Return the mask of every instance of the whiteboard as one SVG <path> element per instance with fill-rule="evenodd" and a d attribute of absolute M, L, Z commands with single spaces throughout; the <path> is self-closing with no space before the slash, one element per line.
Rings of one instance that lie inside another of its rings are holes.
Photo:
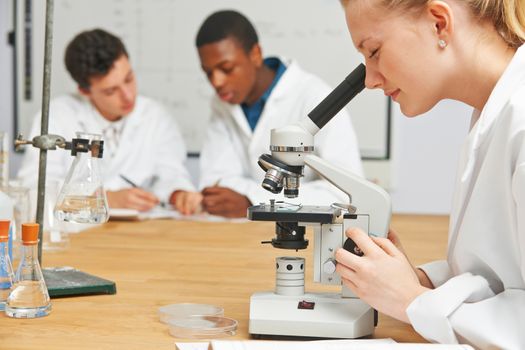
<path fill-rule="evenodd" d="M 177 120 L 189 151 L 199 152 L 209 117 L 209 102 L 213 92 L 202 71 L 194 42 L 200 24 L 212 12 L 219 9 L 235 9 L 245 14 L 255 25 L 265 57 L 276 55 L 294 59 L 305 69 L 320 76 L 333 87 L 340 83 L 362 59 L 353 46 L 346 27 L 343 10 L 338 0 L 94 0 L 55 0 L 54 19 L 51 93 L 52 97 L 77 90 L 76 86 L 64 67 L 63 58 L 66 45 L 80 31 L 99 27 L 114 33 L 122 38 L 126 46 L 137 77 L 139 93 L 155 98 L 163 103 Z M 17 109 L 19 131 L 27 135 L 34 115 L 41 109 L 42 73 L 45 8 L 45 1 L 39 0 L 17 1 Z M 353 100 L 348 107 L 359 140 L 361 153 L 364 158 L 387 159 L 389 152 L 389 100 L 379 91 L 366 90 Z"/>

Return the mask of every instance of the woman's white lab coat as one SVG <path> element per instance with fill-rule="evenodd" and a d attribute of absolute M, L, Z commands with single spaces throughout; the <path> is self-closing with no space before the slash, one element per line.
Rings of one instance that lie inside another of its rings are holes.
<path fill-rule="evenodd" d="M 332 89 L 318 77 L 304 71 L 294 62 L 288 62 L 287 68 L 269 97 L 254 131 L 252 131 L 240 106 L 228 104 L 215 97 L 212 101 L 212 114 L 200 160 L 200 187 L 212 186 L 218 182 L 222 185 L 248 197 L 253 204 L 267 201 L 271 198 L 282 199 L 282 194 L 275 195 L 263 189 L 261 185 L 265 173 L 256 162 L 262 153 L 269 153 L 270 135 L 271 129 L 291 124 L 304 118 Z M 349 116 L 344 109 L 320 131 L 315 136 L 315 151 L 321 158 L 362 176 L 362 169 L 356 137 Z M 348 201 L 348 197 L 325 180 L 321 180 L 309 169 L 305 169 L 305 177 L 301 178 L 298 201 L 303 204 L 329 205 L 334 202 Z"/>
<path fill-rule="evenodd" d="M 103 182 L 105 190 L 118 190 L 132 187 L 120 177 L 121 174 L 140 186 L 156 194 L 160 200 L 168 200 L 173 190 L 195 190 L 184 164 L 186 157 L 186 148 L 175 119 L 158 103 L 146 97 L 138 96 L 133 111 L 119 121 L 119 132 L 118 143 L 105 142 L 104 155 L 102 159 Z M 53 99 L 50 108 L 49 133 L 61 135 L 69 140 L 76 136 L 75 132 L 80 131 L 99 134 L 112 123 L 103 118 L 89 101 L 77 95 L 66 95 Z M 48 151 L 47 178 L 63 181 L 74 158 L 65 150 Z M 26 186 L 36 187 L 38 170 L 38 149 L 28 148 L 18 175 Z M 35 118 L 30 137 L 40 134 L 40 112 Z"/>
<path fill-rule="evenodd" d="M 461 158 L 450 225 L 447 261 L 436 262 L 422 266 L 436 288 L 417 297 L 407 309 L 408 316 L 415 329 L 428 340 L 443 343 L 465 342 L 481 348 L 525 349 L 525 231 L 525 47 L 521 47 L 517 52 L 492 92 L 482 112 L 475 111 L 473 115 L 473 125 L 466 141 Z"/>

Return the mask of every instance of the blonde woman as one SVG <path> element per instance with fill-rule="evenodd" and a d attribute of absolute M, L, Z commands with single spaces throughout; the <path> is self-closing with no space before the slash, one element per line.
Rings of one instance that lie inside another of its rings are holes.
<path fill-rule="evenodd" d="M 361 298 L 379 311 L 412 324 L 416 331 L 430 341 L 444 343 L 468 343 L 479 348 L 525 349 L 525 333 L 522 325 L 525 318 L 525 49 L 522 45 L 525 39 L 525 0 L 350 0 L 343 1 L 348 27 L 355 46 L 364 55 L 367 68 L 365 86 L 382 90 L 398 103 L 405 116 L 413 117 L 426 112 L 442 99 L 452 99 L 464 102 L 474 108 L 470 130 L 461 154 L 450 224 L 448 254 L 446 261 L 433 262 L 417 268 L 412 266 L 403 251 L 396 234 L 392 230 L 387 239 L 369 237 L 359 229 L 348 230 L 347 234 L 366 253 L 360 257 L 343 250 L 337 251 L 338 271 L 344 282 Z"/>

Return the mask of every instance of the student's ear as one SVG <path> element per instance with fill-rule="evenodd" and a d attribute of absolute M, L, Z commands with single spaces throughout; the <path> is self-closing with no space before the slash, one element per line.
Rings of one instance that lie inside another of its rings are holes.
<path fill-rule="evenodd" d="M 251 62 L 258 68 L 262 66 L 263 62 L 262 50 L 259 44 L 257 43 L 253 45 L 253 46 L 249 53 L 249 57 Z"/>
<path fill-rule="evenodd" d="M 453 12 L 449 5 L 444 1 L 438 0 L 434 0 L 429 2 L 427 6 L 427 13 L 431 21 L 434 28 L 435 33 L 439 39 L 446 40 L 444 41 L 449 42 L 454 30 L 454 19 Z"/>
<path fill-rule="evenodd" d="M 78 90 L 81 95 L 87 97 L 91 96 L 90 95 L 90 90 L 86 88 L 84 88 L 80 86 L 78 86 Z"/>

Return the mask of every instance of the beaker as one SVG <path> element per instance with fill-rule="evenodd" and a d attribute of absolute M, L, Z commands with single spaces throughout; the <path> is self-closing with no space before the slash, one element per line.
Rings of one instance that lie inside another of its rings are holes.
<path fill-rule="evenodd" d="M 9 171 L 9 155 L 8 136 L 6 132 L 0 130 L 0 188 L 8 187 Z"/>
<path fill-rule="evenodd" d="M 108 218 L 108 208 L 107 199 L 103 187 L 100 161 L 101 153 L 92 151 L 80 151 L 76 152 L 75 158 L 69 170 L 62 188 L 58 197 L 54 212 L 57 220 L 78 223 L 89 223 L 93 224 L 106 222 Z M 92 141 L 101 141 L 101 135 L 81 132 L 77 132 L 77 139 L 89 140 L 90 145 Z"/>
<path fill-rule="evenodd" d="M 12 230 L 12 262 L 15 263 L 20 256 L 21 242 L 21 230 L 22 224 L 32 220 L 30 197 L 30 192 L 29 188 L 18 186 L 9 186 L 3 189 L 6 194 L 11 198 L 14 207 L 13 218 L 14 220 Z"/>
<path fill-rule="evenodd" d="M 47 180 L 45 187 L 45 198 L 43 227 L 42 248 L 46 251 L 56 251 L 63 250 L 69 247 L 69 241 L 70 243 L 68 232 L 62 227 L 63 222 L 56 219 L 54 215 L 54 210 L 57 200 L 59 194 L 60 184 L 59 180 Z"/>

